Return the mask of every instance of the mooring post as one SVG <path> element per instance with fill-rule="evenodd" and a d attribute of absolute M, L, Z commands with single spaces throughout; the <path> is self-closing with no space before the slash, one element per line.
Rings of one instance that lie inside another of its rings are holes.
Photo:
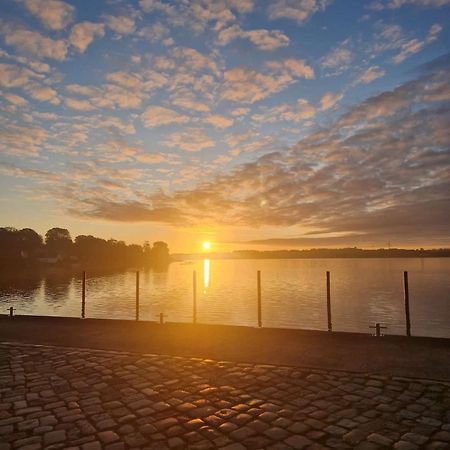
<path fill-rule="evenodd" d="M 196 272 L 194 269 L 193 274 L 193 323 L 196 324 L 197 322 L 197 279 Z"/>
<path fill-rule="evenodd" d="M 86 271 L 83 271 L 82 276 L 82 297 L 81 314 L 81 318 L 85 319 L 85 309 L 86 291 Z"/>
<path fill-rule="evenodd" d="M 140 308 L 139 301 L 139 271 L 136 271 L 136 321 L 139 321 Z"/>
<path fill-rule="evenodd" d="M 371 326 L 368 328 L 372 328 L 375 329 L 375 335 L 376 337 L 380 337 L 384 335 L 381 334 L 381 329 L 385 329 L 388 327 L 384 326 L 383 326 L 379 323 L 375 323 L 375 326 Z"/>
<path fill-rule="evenodd" d="M 164 313 L 161 313 L 159 314 L 160 324 L 164 324 Z"/>
<path fill-rule="evenodd" d="M 328 270 L 326 273 L 327 297 L 327 311 L 328 327 L 328 331 L 332 331 L 332 325 L 331 306 L 331 299 L 330 280 L 330 273 Z"/>
<path fill-rule="evenodd" d="M 14 315 L 15 308 L 13 308 L 12 306 L 8 308 L 9 312 L 9 317 L 13 317 Z"/>
<path fill-rule="evenodd" d="M 262 327 L 262 309 L 261 290 L 261 272 L 259 269 L 257 272 L 257 302 L 258 322 L 258 327 Z"/>
<path fill-rule="evenodd" d="M 411 329 L 410 316 L 409 295 L 408 275 L 408 271 L 404 271 L 404 295 L 405 307 L 406 329 L 406 334 L 409 338 L 411 335 Z"/>

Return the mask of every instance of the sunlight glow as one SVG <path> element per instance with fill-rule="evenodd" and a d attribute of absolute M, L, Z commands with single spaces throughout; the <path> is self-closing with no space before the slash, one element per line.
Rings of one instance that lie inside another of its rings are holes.
<path fill-rule="evenodd" d="M 203 275 L 204 289 L 204 293 L 206 293 L 206 289 L 209 287 L 210 277 L 210 263 L 209 259 L 205 259 L 203 262 Z"/>
<path fill-rule="evenodd" d="M 211 246 L 211 243 L 207 241 L 203 242 L 202 246 L 203 250 L 210 250 Z"/>

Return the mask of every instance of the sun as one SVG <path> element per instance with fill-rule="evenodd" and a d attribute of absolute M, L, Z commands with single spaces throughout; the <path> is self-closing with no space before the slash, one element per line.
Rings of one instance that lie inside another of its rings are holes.
<path fill-rule="evenodd" d="M 208 241 L 206 241 L 202 243 L 202 246 L 203 250 L 210 250 L 211 246 L 211 243 Z"/>

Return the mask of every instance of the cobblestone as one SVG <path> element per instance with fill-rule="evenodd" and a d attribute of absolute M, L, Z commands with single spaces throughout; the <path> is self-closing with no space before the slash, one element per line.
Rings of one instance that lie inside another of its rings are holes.
<path fill-rule="evenodd" d="M 372 450 L 387 448 L 406 450 L 450 448 L 450 383 L 300 368 L 215 361 L 202 359 L 27 345 L 0 344 L 0 450 L 76 449 L 80 450 L 173 449 L 205 450 L 219 448 L 227 450 L 264 449 L 349 449 Z"/>

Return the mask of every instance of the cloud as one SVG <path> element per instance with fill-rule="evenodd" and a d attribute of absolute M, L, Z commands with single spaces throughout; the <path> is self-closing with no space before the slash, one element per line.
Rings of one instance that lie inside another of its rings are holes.
<path fill-rule="evenodd" d="M 176 47 L 171 50 L 170 54 L 177 60 L 176 65 L 180 62 L 184 65 L 191 70 L 196 71 L 208 70 L 215 74 L 219 74 L 220 72 L 217 64 L 214 59 L 207 55 L 201 53 L 195 49 L 187 47 Z"/>
<path fill-rule="evenodd" d="M 163 154 L 159 153 L 140 153 L 136 155 L 135 154 L 135 159 L 140 162 L 142 163 L 151 164 L 156 164 L 161 163 L 166 161 L 166 157 Z"/>
<path fill-rule="evenodd" d="M 250 108 L 246 108 L 242 107 L 240 108 L 235 108 L 235 109 L 231 111 L 231 115 L 235 117 L 240 117 L 244 116 L 249 112 L 252 110 Z"/>
<path fill-rule="evenodd" d="M 66 97 L 64 100 L 65 105 L 70 108 L 73 109 L 80 111 L 92 111 L 96 109 L 96 108 L 93 104 L 86 100 L 82 100 L 74 98 Z"/>
<path fill-rule="evenodd" d="M 279 30 L 268 30 L 264 29 L 248 30 L 243 30 L 240 26 L 235 24 L 227 28 L 222 29 L 218 34 L 217 38 L 219 45 L 224 46 L 237 39 L 246 39 L 253 43 L 258 48 L 265 51 L 271 51 L 279 48 L 288 46 L 290 41 L 288 37 L 284 33 Z"/>
<path fill-rule="evenodd" d="M 85 218 L 94 218 L 122 222 L 159 222 L 177 224 L 183 223 L 183 214 L 178 210 L 174 208 L 153 208 L 144 203 L 136 201 L 125 201 L 121 203 L 99 198 L 89 202 L 82 204 L 83 209 L 71 208 L 67 211 L 72 215 Z"/>
<path fill-rule="evenodd" d="M 266 64 L 274 73 L 281 76 L 297 78 L 314 79 L 314 71 L 311 66 L 307 64 L 302 60 L 291 58 L 275 61 L 267 61 Z"/>
<path fill-rule="evenodd" d="M 60 100 L 58 97 L 57 91 L 50 87 L 34 84 L 27 86 L 26 91 L 33 99 L 44 102 L 48 102 L 54 105 L 60 104 Z"/>
<path fill-rule="evenodd" d="M 370 48 L 370 57 L 374 58 L 384 52 L 394 51 L 398 52 L 391 58 L 395 64 L 399 64 L 412 55 L 417 53 L 436 40 L 443 29 L 441 25 L 437 24 L 432 25 L 424 38 L 411 37 L 398 25 L 387 25 L 383 23 L 376 23 L 373 42 Z"/>
<path fill-rule="evenodd" d="M 4 39 L 7 45 L 12 46 L 19 50 L 19 51 L 29 53 L 40 58 L 48 58 L 62 61 L 67 57 L 67 43 L 63 40 L 55 40 L 44 36 L 37 32 L 27 30 L 23 28 L 13 28 L 7 25 L 2 31 L 4 35 Z"/>
<path fill-rule="evenodd" d="M 156 193 L 148 198 L 149 208 L 170 208 L 175 211 L 183 211 L 184 223 L 216 226 L 223 225 L 254 227 L 278 227 L 295 226 L 299 229 L 314 229 L 318 236 L 331 232 L 350 236 L 347 242 L 385 241 L 387 236 L 391 236 L 397 241 L 404 239 L 420 243 L 424 238 L 447 239 L 450 206 L 448 196 L 450 181 L 448 169 L 450 165 L 448 123 L 450 116 L 450 91 L 443 95 L 448 84 L 446 70 L 404 84 L 391 91 L 379 94 L 354 107 L 329 127 L 307 136 L 290 149 L 265 154 L 254 161 L 238 166 L 231 172 L 216 177 L 189 190 L 178 191 L 169 196 Z M 230 141 L 239 153 L 247 141 L 254 146 L 251 135 L 231 137 Z M 173 139 L 172 145 L 185 142 L 194 130 L 186 130 L 184 134 L 178 133 Z M 103 211 L 103 217 L 110 217 L 108 211 Z M 313 238 L 311 234 L 299 238 Z M 109 206 L 115 211 L 115 203 Z"/>
<path fill-rule="evenodd" d="M 27 105 L 28 103 L 28 101 L 22 97 L 14 94 L 4 93 L 3 92 L 3 97 L 9 102 L 14 105 L 23 106 Z M 1 72 L 1 67 L 0 70 Z"/>
<path fill-rule="evenodd" d="M 14 64 L 10 64 L 0 63 L 0 86 L 6 88 L 11 88 L 22 87 L 28 84 L 31 79 L 40 78 L 34 72 L 26 68 L 20 67 Z"/>
<path fill-rule="evenodd" d="M 105 33 L 104 28 L 104 24 L 88 22 L 84 22 L 76 24 L 72 27 L 69 39 L 70 44 L 80 53 L 84 53 L 89 45 L 93 42 L 95 38 L 99 37 L 99 38 L 103 37 Z"/>
<path fill-rule="evenodd" d="M 406 5 L 412 5 L 424 7 L 441 7 L 450 4 L 450 0 L 388 0 L 386 4 L 385 4 L 380 1 L 375 2 L 371 5 L 373 9 L 380 10 L 385 8 L 396 9 L 400 8 Z"/>
<path fill-rule="evenodd" d="M 393 62 L 397 64 L 401 63 L 410 56 L 420 51 L 427 45 L 431 43 L 436 40 L 443 27 L 438 24 L 434 24 L 430 29 L 428 34 L 426 38 L 422 41 L 418 39 L 412 39 L 402 44 L 400 48 L 400 52 L 392 58 Z"/>
<path fill-rule="evenodd" d="M 26 126 L 12 124 L 6 129 L 0 130 L 0 153 L 8 154 L 16 156 L 35 156 L 39 155 L 42 146 L 47 140 L 49 136 L 48 132 L 44 128 L 26 125 Z"/>
<path fill-rule="evenodd" d="M 316 113 L 316 109 L 305 99 L 299 99 L 294 103 L 286 103 L 269 108 L 264 109 L 263 113 L 253 115 L 252 119 L 257 122 L 268 123 L 273 123 L 282 121 L 299 122 L 314 117 Z"/>
<path fill-rule="evenodd" d="M 171 95 L 170 98 L 171 103 L 181 108 L 195 111 L 200 112 L 209 112 L 210 108 L 209 105 L 203 102 L 199 101 L 193 93 L 187 90 L 182 89 L 182 90 L 176 92 Z"/>
<path fill-rule="evenodd" d="M 332 108 L 343 98 L 343 94 L 341 93 L 336 93 L 328 92 L 323 95 L 320 100 L 320 104 L 321 110 L 327 110 Z"/>
<path fill-rule="evenodd" d="M 0 161 L 0 172 L 5 176 L 19 177 L 28 178 L 34 178 L 44 180 L 60 181 L 60 177 L 58 174 L 48 171 L 17 166 L 17 165 Z"/>
<path fill-rule="evenodd" d="M 0 57 L 9 60 L 16 62 L 22 65 L 26 66 L 34 72 L 41 74 L 46 73 L 50 73 L 51 70 L 49 65 L 40 61 L 39 61 L 22 56 L 18 55 L 12 55 L 5 51 L 0 48 Z"/>
<path fill-rule="evenodd" d="M 197 128 L 192 128 L 170 134 L 167 137 L 163 142 L 165 146 L 178 148 L 185 151 L 190 152 L 196 152 L 200 151 L 204 149 L 210 148 L 215 146 L 215 141 L 210 137 L 202 130 Z"/>
<path fill-rule="evenodd" d="M 107 77 L 112 83 L 104 84 L 100 86 L 85 86 L 77 84 L 70 84 L 66 86 L 67 91 L 73 94 L 85 97 L 83 100 L 86 106 L 81 106 L 82 102 L 77 104 L 85 110 L 89 109 L 87 103 L 92 104 L 92 109 L 97 108 L 105 108 L 114 109 L 118 108 L 125 109 L 135 109 L 141 107 L 144 100 L 150 96 L 144 90 L 145 84 L 137 77 L 119 72 L 107 75 Z M 76 103 L 68 102 L 73 105 Z"/>
<path fill-rule="evenodd" d="M 331 0 L 275 0 L 270 2 L 268 13 L 270 19 L 280 19 L 282 18 L 295 20 L 299 23 L 302 23 L 306 21 L 316 12 L 324 10 Z"/>
<path fill-rule="evenodd" d="M 290 59 L 285 60 L 273 61 L 266 62 L 266 69 L 265 73 L 244 67 L 238 67 L 225 71 L 222 95 L 222 99 L 235 102 L 248 103 L 254 103 L 284 89 L 291 84 L 295 82 L 300 78 L 310 79 L 314 77 L 314 70 L 302 60 Z"/>
<path fill-rule="evenodd" d="M 164 125 L 176 124 L 180 124 L 188 122 L 191 119 L 187 116 L 179 113 L 171 109 L 165 107 L 157 106 L 150 106 L 145 110 L 141 116 L 143 122 L 145 127 L 149 128 L 156 127 Z"/>
<path fill-rule="evenodd" d="M 367 69 L 355 80 L 355 84 L 366 84 L 370 83 L 376 79 L 384 76 L 385 75 L 385 71 L 379 67 L 377 66 L 372 66 Z"/>
<path fill-rule="evenodd" d="M 349 41 L 350 40 L 346 40 L 322 59 L 321 64 L 323 68 L 330 69 L 336 69 L 338 73 L 346 70 L 353 59 L 353 53 L 348 49 Z"/>
<path fill-rule="evenodd" d="M 222 129 L 227 128 L 233 125 L 234 121 L 233 119 L 228 118 L 224 116 L 215 114 L 216 115 L 211 115 L 205 118 L 205 122 L 217 128 Z"/>
<path fill-rule="evenodd" d="M 163 153 L 152 153 L 144 151 L 142 145 L 130 143 L 123 139 L 110 139 L 96 146 L 96 151 L 101 162 L 112 163 L 117 163 L 135 161 L 146 164 L 158 164 L 163 162 L 167 162 L 168 158 Z M 130 134 L 129 129 L 125 133 Z M 118 119 L 112 117 L 109 119 Z M 103 176 L 108 175 L 104 173 Z"/>
<path fill-rule="evenodd" d="M 135 22 L 134 18 L 126 16 L 118 16 L 106 15 L 104 18 L 106 24 L 111 30 L 120 35 L 132 34 L 135 30 Z"/>
<path fill-rule="evenodd" d="M 58 31 L 64 29 L 67 25 L 73 21 L 75 10 L 73 6 L 60 0 L 22 0 L 22 2 L 28 11 L 36 17 L 49 29 Z"/>
<path fill-rule="evenodd" d="M 137 35 L 151 42 L 158 42 L 162 41 L 169 36 L 170 32 L 169 28 L 160 22 L 156 22 L 151 25 L 140 28 Z"/>

